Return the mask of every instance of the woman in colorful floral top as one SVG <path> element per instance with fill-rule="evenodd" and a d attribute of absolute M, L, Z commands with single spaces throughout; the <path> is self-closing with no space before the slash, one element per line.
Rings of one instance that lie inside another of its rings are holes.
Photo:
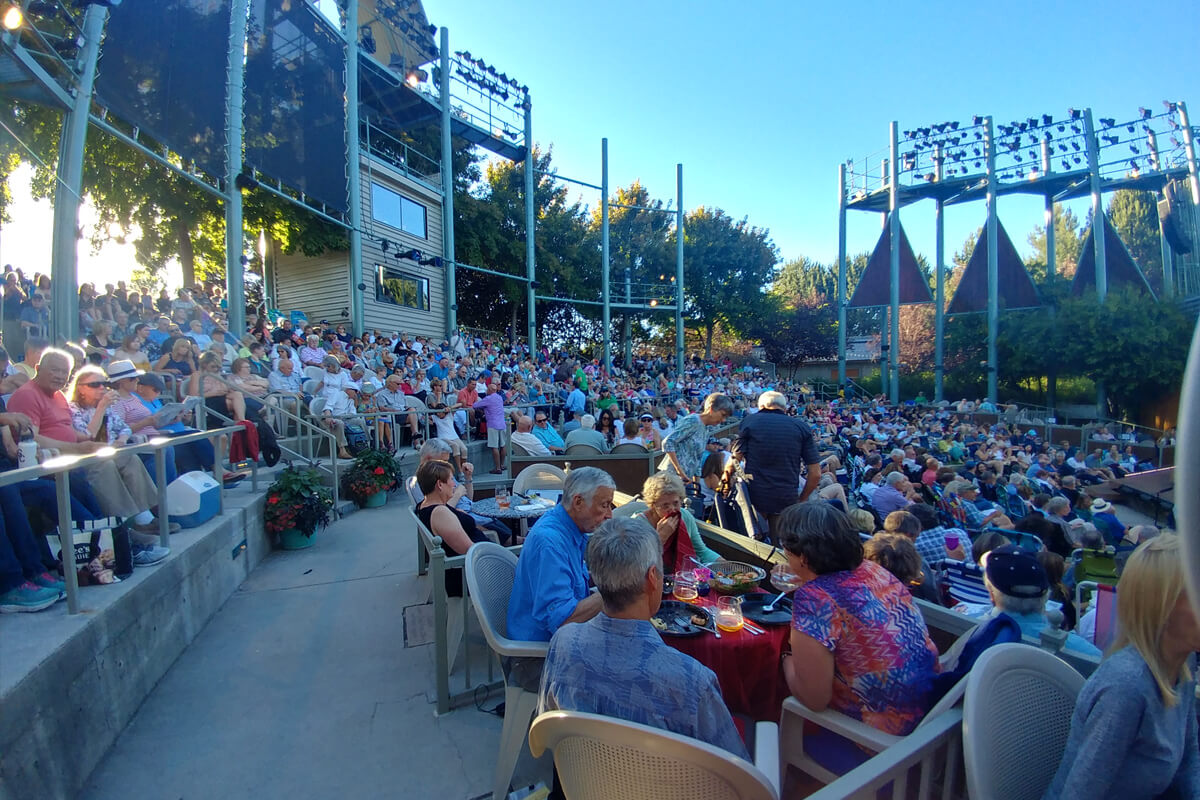
<path fill-rule="evenodd" d="M 847 515 L 827 503 L 803 503 L 786 508 L 780 518 L 781 541 L 791 570 L 804 581 L 793 597 L 793 620 L 790 640 L 793 657 L 784 657 L 783 670 L 790 692 L 812 710 L 834 709 L 890 734 L 907 735 L 927 711 L 932 679 L 938 668 L 938 655 L 923 619 L 905 586 L 879 565 L 864 559 L 861 541 Z M 837 735 L 829 734 L 829 741 L 815 741 L 808 753 L 835 772 L 844 772 L 866 759 L 868 755 Z"/>

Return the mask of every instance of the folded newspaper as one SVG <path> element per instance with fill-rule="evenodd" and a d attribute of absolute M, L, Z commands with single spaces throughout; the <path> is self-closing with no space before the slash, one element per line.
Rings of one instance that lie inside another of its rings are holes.
<path fill-rule="evenodd" d="M 195 396 L 189 396 L 181 403 L 171 403 L 165 404 L 153 415 L 154 427 L 160 427 L 174 423 L 184 414 L 193 411 L 202 402 L 202 398 Z"/>

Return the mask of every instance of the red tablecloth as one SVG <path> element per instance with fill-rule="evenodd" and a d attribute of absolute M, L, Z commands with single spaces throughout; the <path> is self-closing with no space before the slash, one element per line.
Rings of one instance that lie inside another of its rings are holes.
<path fill-rule="evenodd" d="M 745 629 L 733 633 L 722 631 L 719 641 L 710 632 L 691 637 L 669 636 L 662 637 L 668 644 L 693 657 L 714 671 L 718 679 L 725 702 L 732 713 L 746 715 L 757 721 L 778 721 L 782 702 L 788 693 L 780 666 L 781 654 L 789 633 L 790 625 L 755 625 L 765 633 L 756 636 Z M 716 600 L 721 596 L 714 592 L 690 602 L 710 608 L 715 615 Z"/>

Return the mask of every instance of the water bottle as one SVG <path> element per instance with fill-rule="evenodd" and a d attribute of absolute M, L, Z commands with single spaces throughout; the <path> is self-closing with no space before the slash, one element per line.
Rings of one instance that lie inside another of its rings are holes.
<path fill-rule="evenodd" d="M 31 430 L 28 430 L 22 433 L 21 439 L 18 445 L 18 468 L 32 467 L 38 465 L 38 447 Z"/>

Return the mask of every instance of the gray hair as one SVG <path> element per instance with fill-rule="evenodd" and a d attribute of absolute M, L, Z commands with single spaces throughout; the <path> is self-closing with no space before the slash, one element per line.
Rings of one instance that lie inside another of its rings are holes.
<path fill-rule="evenodd" d="M 570 505 L 576 495 L 582 497 L 585 503 L 591 503 L 597 490 L 601 487 L 616 490 L 614 479 L 607 473 L 598 467 L 579 467 L 569 472 L 563 487 L 562 500 L 565 505 Z"/>
<path fill-rule="evenodd" d="M 340 363 L 338 359 L 331 355 L 328 355 L 323 358 L 322 362 L 322 366 L 326 368 L 330 366 L 337 366 L 340 368 Z"/>
<path fill-rule="evenodd" d="M 893 487 L 903 481 L 907 480 L 907 478 L 901 471 L 893 471 L 887 475 L 885 480 L 888 485 Z"/>
<path fill-rule="evenodd" d="M 1158 536 L 1161 532 L 1157 526 L 1148 524 L 1140 524 L 1132 527 L 1129 532 L 1133 537 L 1135 541 L 1139 544 L 1154 538 Z"/>
<path fill-rule="evenodd" d="M 453 451 L 451 447 L 446 441 L 435 437 L 428 440 L 423 444 L 419 452 L 419 456 L 421 460 L 448 460 Z"/>
<path fill-rule="evenodd" d="M 984 582 L 997 609 L 1015 615 L 1029 615 L 1043 613 L 1049 596 L 1048 588 L 1039 597 L 1016 597 L 1007 594 L 996 588 L 984 573 Z M 1036 587 L 1026 587 L 1016 586 L 1014 590 L 1036 590 Z"/>
<path fill-rule="evenodd" d="M 728 396 L 720 393 L 711 393 L 705 399 L 703 405 L 703 410 L 707 412 L 723 412 L 730 416 L 735 413 L 735 408 L 733 403 Z"/>
<path fill-rule="evenodd" d="M 580 417 L 580 427 L 585 430 L 591 430 L 595 428 L 596 418 L 590 414 L 585 414 Z"/>
<path fill-rule="evenodd" d="M 1044 506 L 1044 511 L 1053 513 L 1062 510 L 1066 510 L 1070 508 L 1070 502 L 1066 498 L 1059 496 L 1055 496 L 1050 498 Z"/>
<path fill-rule="evenodd" d="M 657 534 L 645 519 L 629 517 L 608 519 L 592 533 L 587 544 L 586 557 L 589 572 L 608 609 L 618 611 L 630 607 L 645 591 L 644 580 L 649 569 L 656 568 L 662 573 L 662 547 Z"/>
<path fill-rule="evenodd" d="M 782 410 L 786 410 L 788 405 L 785 395 L 777 391 L 764 391 L 759 396 L 757 400 L 758 409 L 764 409 L 777 408 Z"/>

